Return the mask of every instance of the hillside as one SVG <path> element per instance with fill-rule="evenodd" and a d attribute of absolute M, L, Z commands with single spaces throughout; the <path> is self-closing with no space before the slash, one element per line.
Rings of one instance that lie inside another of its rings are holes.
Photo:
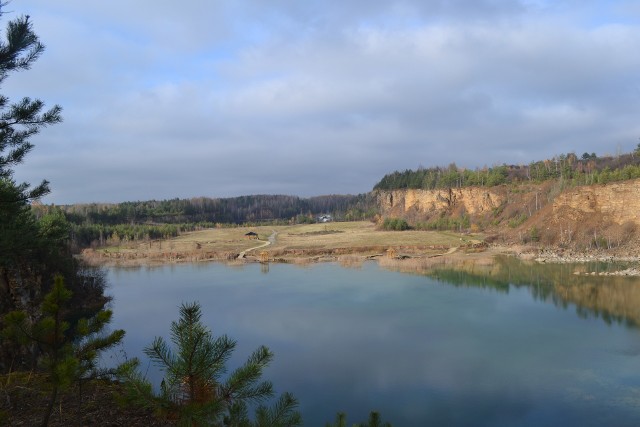
<path fill-rule="evenodd" d="M 633 250 L 640 224 L 640 178 L 612 183 L 577 186 L 569 186 L 561 180 L 549 180 L 538 183 L 516 183 L 487 187 L 470 187 L 424 190 L 416 189 L 378 190 L 376 195 L 382 216 L 403 218 L 416 228 L 433 229 L 483 230 L 490 235 L 488 239 L 505 243 L 535 243 L 579 250 L 593 249 L 622 250 Z"/>
<path fill-rule="evenodd" d="M 416 170 L 397 171 L 386 175 L 373 187 L 382 218 L 404 218 L 413 228 L 424 229 L 467 231 L 485 231 L 489 240 L 509 244 L 534 244 L 564 249 L 606 251 L 610 253 L 635 254 L 640 225 L 640 144 L 632 153 L 599 156 L 594 153 L 585 153 L 579 158 L 574 152 L 523 165 L 503 165 L 472 170 L 458 167 L 453 163 L 447 167 L 420 168 Z"/>

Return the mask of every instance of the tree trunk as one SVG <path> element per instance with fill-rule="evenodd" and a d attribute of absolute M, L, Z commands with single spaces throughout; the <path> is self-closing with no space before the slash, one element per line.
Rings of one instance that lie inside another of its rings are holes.
<path fill-rule="evenodd" d="M 45 414 L 41 425 L 42 427 L 46 427 L 48 426 L 50 417 L 53 410 L 53 408 L 57 399 L 58 390 L 58 386 L 54 384 L 50 400 L 47 406 Z"/>

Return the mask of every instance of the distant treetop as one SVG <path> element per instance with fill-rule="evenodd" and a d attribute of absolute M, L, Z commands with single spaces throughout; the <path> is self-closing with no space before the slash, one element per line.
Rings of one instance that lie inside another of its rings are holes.
<path fill-rule="evenodd" d="M 374 190 L 419 189 L 427 189 L 470 187 L 489 187 L 504 184 L 530 181 L 535 182 L 557 179 L 565 179 L 576 185 L 603 184 L 609 182 L 640 178 L 640 143 L 634 152 L 613 156 L 607 156 L 597 157 L 595 153 L 590 154 L 586 152 L 579 159 L 575 153 L 562 154 L 549 159 L 533 162 L 527 165 L 508 165 L 504 164 L 499 166 L 478 168 L 473 170 L 458 167 L 454 162 L 446 167 L 419 168 L 415 170 L 396 171 L 386 175 L 374 186 Z"/>

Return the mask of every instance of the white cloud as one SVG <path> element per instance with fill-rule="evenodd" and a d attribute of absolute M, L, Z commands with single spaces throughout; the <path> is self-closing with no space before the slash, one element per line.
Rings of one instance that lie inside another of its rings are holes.
<path fill-rule="evenodd" d="M 368 191 L 384 174 L 399 169 L 455 163 L 468 167 L 530 161 L 568 151 L 606 153 L 621 144 L 626 150 L 635 147 L 638 133 L 639 83 L 640 14 L 633 2 L 559 1 L 444 1 L 332 2 L 190 1 L 180 5 L 145 1 L 98 3 L 71 1 L 49 5 L 27 0 L 10 5 L 19 13 L 28 13 L 48 49 L 32 70 L 12 76 L 1 90 L 13 97 L 28 95 L 64 106 L 65 124 L 46 129 L 34 141 L 37 146 L 17 172 L 17 177 L 34 183 L 45 177 L 53 182 L 54 194 L 44 201 L 65 202 L 273 193 L 309 195 Z"/>

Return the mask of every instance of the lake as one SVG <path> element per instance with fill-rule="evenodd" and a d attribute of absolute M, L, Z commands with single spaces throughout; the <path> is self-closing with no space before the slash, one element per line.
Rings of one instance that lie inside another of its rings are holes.
<path fill-rule="evenodd" d="M 114 312 L 113 327 L 127 330 L 122 353 L 141 358 L 145 369 L 148 361 L 141 350 L 159 335 L 168 339 L 170 322 L 177 319 L 180 302 L 200 301 L 204 320 L 216 335 L 227 334 L 239 342 L 229 367 L 239 366 L 258 345 L 266 344 L 276 355 L 264 378 L 272 381 L 277 392 L 290 391 L 298 398 L 306 426 L 321 426 L 334 419 L 337 411 L 346 411 L 349 424 L 364 421 L 371 409 L 396 426 L 604 426 L 640 426 L 640 280 L 635 278 L 575 276 L 573 265 L 529 265 L 510 258 L 499 258 L 494 265 L 453 269 L 445 266 L 426 275 L 389 271 L 370 261 L 357 268 L 345 268 L 333 263 L 313 264 L 302 267 L 286 264 L 230 266 L 214 263 L 164 266 L 158 268 L 108 269 Z M 578 268 L 607 269 L 606 264 Z"/>

